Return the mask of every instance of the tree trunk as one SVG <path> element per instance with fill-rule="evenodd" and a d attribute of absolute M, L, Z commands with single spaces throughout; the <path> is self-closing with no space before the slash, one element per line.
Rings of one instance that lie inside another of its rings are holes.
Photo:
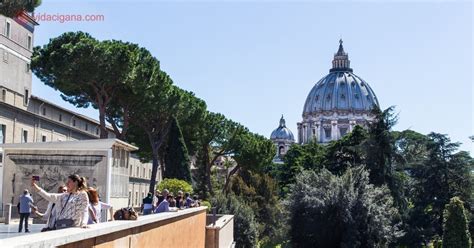
<path fill-rule="evenodd" d="M 209 148 L 206 144 L 203 150 L 204 152 L 205 150 L 204 157 L 205 162 L 206 160 L 205 175 L 206 183 L 208 190 L 209 194 L 212 196 L 214 196 L 211 179 L 211 166 L 212 166 L 209 155 Z"/>
<path fill-rule="evenodd" d="M 157 146 L 152 144 L 152 171 L 149 188 L 149 192 L 155 193 L 156 179 L 159 163 L 157 162 L 159 161 L 158 154 L 158 148 Z"/>
<path fill-rule="evenodd" d="M 103 139 L 107 139 L 108 137 L 108 132 L 106 127 L 105 116 L 105 106 L 101 104 L 99 104 L 99 112 L 100 130 L 100 138 Z"/>
<path fill-rule="evenodd" d="M 228 192 L 228 188 L 230 181 L 231 176 L 233 176 L 240 168 L 239 164 L 238 166 L 237 164 L 236 167 L 230 171 L 226 178 L 226 180 L 225 185 L 223 189 L 223 193 L 225 193 L 227 195 L 229 191 Z"/>

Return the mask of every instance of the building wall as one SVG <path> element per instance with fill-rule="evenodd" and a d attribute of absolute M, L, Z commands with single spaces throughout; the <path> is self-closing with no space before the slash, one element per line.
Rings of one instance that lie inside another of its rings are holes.
<path fill-rule="evenodd" d="M 33 43 L 33 33 L 27 30 L 14 20 L 0 15 L 0 85 L 4 88 L 8 89 L 8 98 L 9 102 L 19 108 L 26 109 L 23 99 L 26 89 L 30 95 L 31 94 L 32 76 L 29 66 L 31 62 L 31 58 Z M 7 22 L 10 26 L 10 36 L 7 35 Z M 31 40 L 31 44 L 28 48 L 28 36 Z M 3 92 L 0 91 L 0 97 Z"/>
<path fill-rule="evenodd" d="M 129 206 L 137 208 L 141 206 L 142 201 L 144 197 L 146 197 L 149 191 L 149 182 L 151 178 L 152 166 L 152 162 L 144 163 L 140 162 L 137 156 L 131 155 L 129 164 L 130 164 L 129 170 L 130 180 L 128 189 L 129 191 Z M 161 181 L 162 177 L 160 168 L 158 168 L 156 179 L 157 184 Z"/>

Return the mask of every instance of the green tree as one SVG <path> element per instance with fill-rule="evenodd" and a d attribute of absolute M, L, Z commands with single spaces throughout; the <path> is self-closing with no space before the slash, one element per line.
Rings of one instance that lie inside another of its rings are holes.
<path fill-rule="evenodd" d="M 223 192 L 228 192 L 230 180 L 231 177 L 240 170 L 259 172 L 263 171 L 267 166 L 271 164 L 274 154 L 275 149 L 273 143 L 268 139 L 263 136 L 249 132 L 250 131 L 245 131 L 236 137 L 234 149 L 232 156 L 236 163 L 236 166 L 228 173 L 224 187 Z"/>
<path fill-rule="evenodd" d="M 290 235 L 293 245 L 297 247 L 384 247 L 390 245 L 400 234 L 397 225 L 394 221 L 399 212 L 393 205 L 393 200 L 388 189 L 384 186 L 376 187 L 369 183 L 369 173 L 362 167 L 348 168 L 341 177 L 332 174 L 324 168 L 318 173 L 311 171 L 305 171 L 297 176 L 296 183 L 292 185 L 288 200 L 287 206 L 290 212 Z"/>
<path fill-rule="evenodd" d="M 329 145 L 326 152 L 325 159 L 326 160 L 325 167 L 334 174 L 341 175 L 347 168 L 364 164 L 366 155 L 363 148 L 363 145 L 367 138 L 367 132 L 360 126 L 358 125 L 354 127 L 353 131 L 341 138 L 341 139 L 331 143 Z"/>
<path fill-rule="evenodd" d="M 305 170 L 313 170 L 317 171 L 324 167 L 326 160 L 326 149 L 327 147 L 311 141 L 310 143 L 301 145 L 297 144 L 293 144 L 285 155 L 284 158 L 284 164 L 275 164 L 270 168 L 270 172 L 278 181 L 281 196 L 285 197 L 289 190 L 289 185 L 294 184 L 296 179 L 296 175 Z"/>
<path fill-rule="evenodd" d="M 372 113 L 375 117 L 374 121 L 369 124 L 368 137 L 366 143 L 367 158 L 366 159 L 366 165 L 370 172 L 370 182 L 375 185 L 379 186 L 385 184 L 390 184 L 393 177 L 392 158 L 394 147 L 394 142 L 390 131 L 397 121 L 397 116 L 394 116 L 393 111 L 394 107 L 390 107 L 382 112 L 378 107 L 373 109 Z"/>
<path fill-rule="evenodd" d="M 159 62 L 146 48 L 131 47 L 130 62 L 130 70 L 124 82 L 121 86 L 116 88 L 113 96 L 106 108 L 106 119 L 111 125 L 114 131 L 116 138 L 123 140 L 129 140 L 127 136 L 132 120 L 133 111 L 138 107 L 142 100 L 142 96 L 147 93 L 153 84 L 157 82 L 155 79 L 160 72 Z"/>
<path fill-rule="evenodd" d="M 156 176 L 159 168 L 160 160 L 160 150 L 165 143 L 172 123 L 173 114 L 177 112 L 178 106 L 180 99 L 180 89 L 172 85 L 172 80 L 165 72 L 160 71 L 148 91 L 142 95 L 141 100 L 133 111 L 131 116 L 132 126 L 136 130 L 130 130 L 130 136 L 135 144 L 142 148 L 138 151 L 143 160 L 152 160 L 152 169 L 149 192 L 154 190 L 156 182 Z M 163 166 L 161 168 L 162 176 L 164 173 Z"/>
<path fill-rule="evenodd" d="M 186 146 L 190 155 L 196 154 L 199 147 L 199 141 L 201 137 L 202 133 L 200 129 L 201 127 L 205 128 L 204 123 L 206 116 L 207 112 L 207 108 L 206 104 L 203 100 L 198 98 L 191 92 L 183 90 L 179 108 L 177 114 L 176 112 L 176 117 L 179 123 Z"/>
<path fill-rule="evenodd" d="M 245 170 L 241 170 L 239 173 L 232 177 L 230 185 L 231 193 L 236 195 L 245 202 L 246 205 L 250 206 L 254 213 L 258 224 L 259 238 L 261 245 L 276 245 L 285 241 L 287 237 L 285 231 L 285 219 L 283 207 L 278 198 L 278 189 L 276 181 L 266 174 L 253 172 Z"/>
<path fill-rule="evenodd" d="M 165 178 L 158 184 L 157 189 L 161 191 L 165 189 L 166 189 L 175 196 L 177 195 L 178 191 L 193 193 L 193 190 L 191 185 L 187 182 L 183 180 L 167 178 Z"/>
<path fill-rule="evenodd" d="M 36 47 L 33 54 L 31 67 L 36 76 L 45 84 L 61 92 L 61 97 L 77 107 L 82 107 L 86 108 L 91 106 L 99 110 L 100 134 L 100 138 L 108 138 L 108 132 L 106 126 L 106 110 L 117 92 L 122 89 L 128 79 L 134 57 L 132 52 L 137 50 L 137 45 L 114 40 L 99 42 L 88 34 L 81 32 L 67 32 L 56 38 L 51 39 L 50 42 L 42 47 Z"/>
<path fill-rule="evenodd" d="M 463 202 L 457 197 L 452 197 L 450 203 L 445 206 L 444 214 L 443 239 L 443 248 L 470 248 L 472 243 L 471 242 L 468 226 L 467 214 L 464 208 Z"/>
<path fill-rule="evenodd" d="M 41 5 L 42 0 L 2 0 L 4 1 L 0 1 L 0 14 L 9 17 L 15 17 L 21 13 L 22 11 L 33 12 L 35 8 Z"/>
<path fill-rule="evenodd" d="M 183 137 L 178 121 L 173 117 L 171 124 L 170 130 L 168 135 L 168 139 L 165 156 L 164 157 L 164 164 L 165 168 L 164 173 L 164 178 L 174 178 L 183 180 L 189 182 L 191 182 L 190 162 L 188 153 Z"/>
<path fill-rule="evenodd" d="M 234 154 L 239 145 L 237 138 L 245 132 L 249 132 L 243 126 L 238 123 L 228 119 L 224 115 L 217 113 L 207 112 L 204 117 L 202 122 L 198 129 L 194 130 L 201 135 L 199 135 L 197 155 L 197 161 L 196 184 L 197 192 L 204 198 L 214 194 L 211 179 L 211 167 L 220 156 L 229 156 Z"/>
<path fill-rule="evenodd" d="M 436 133 L 431 133 L 427 136 L 426 151 L 426 157 L 410 167 L 410 174 L 414 181 L 413 186 L 412 199 L 414 207 L 410 211 L 409 227 L 412 231 L 408 233 L 411 237 L 411 243 L 414 247 L 420 242 L 427 243 L 436 236 L 442 236 L 443 214 L 445 205 L 448 204 L 450 199 L 455 196 L 459 196 L 469 206 L 472 195 L 472 174 L 471 172 L 474 168 L 473 160 L 467 152 L 458 152 L 459 143 L 452 143 L 447 135 Z"/>
<path fill-rule="evenodd" d="M 251 247 L 256 247 L 258 242 L 258 226 L 252 209 L 244 203 L 244 201 L 238 197 L 232 194 L 226 196 L 222 194 L 216 194 L 212 199 L 211 203 L 213 207 L 216 207 L 218 214 L 230 214 L 234 215 L 234 238 L 236 243 L 236 247 L 246 248 Z"/>

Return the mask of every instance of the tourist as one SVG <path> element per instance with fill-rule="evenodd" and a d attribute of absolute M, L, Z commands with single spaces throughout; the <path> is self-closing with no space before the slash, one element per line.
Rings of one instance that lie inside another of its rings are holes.
<path fill-rule="evenodd" d="M 143 215 L 147 215 L 152 213 L 153 209 L 153 193 L 151 192 L 149 192 L 147 196 L 147 197 L 144 198 L 142 202 L 141 210 L 143 214 Z"/>
<path fill-rule="evenodd" d="M 38 192 L 40 196 L 56 205 L 55 210 L 56 214 L 55 219 L 54 229 L 60 229 L 72 227 L 87 227 L 88 217 L 88 208 L 89 200 L 86 191 L 86 179 L 77 175 L 69 175 L 66 185 L 68 192 L 57 194 L 49 193 L 45 191 L 37 185 L 34 177 L 32 178 L 31 183 L 32 187 Z"/>
<path fill-rule="evenodd" d="M 176 198 L 176 207 L 178 208 L 182 208 L 184 207 L 183 200 L 183 193 L 181 190 L 179 192 L 178 190 L 178 194 Z"/>
<path fill-rule="evenodd" d="M 200 202 L 197 195 L 194 195 L 193 198 L 193 207 L 199 207 L 200 206 Z"/>
<path fill-rule="evenodd" d="M 39 212 L 38 212 L 37 208 L 33 208 L 33 212 L 38 216 L 43 217 L 44 220 L 45 218 L 47 222 L 45 226 L 41 231 L 42 232 L 48 231 L 50 230 L 54 230 L 54 221 L 56 217 L 56 213 L 55 208 L 56 204 L 53 202 L 49 202 L 45 213 L 44 214 Z M 65 185 L 62 185 L 58 187 L 58 193 L 63 193 L 67 192 L 67 189 Z"/>
<path fill-rule="evenodd" d="M 19 201 L 19 211 L 20 217 L 19 230 L 20 234 L 22 231 L 23 221 L 25 224 L 25 232 L 29 234 L 28 223 L 29 218 L 31 211 L 31 207 L 34 201 L 33 200 L 29 193 L 29 191 L 25 189 L 23 193 L 24 194 L 20 196 Z"/>
<path fill-rule="evenodd" d="M 176 207 L 176 203 L 177 203 L 175 199 L 176 198 L 174 198 L 172 193 L 170 193 L 167 198 L 167 199 L 169 203 L 169 207 Z"/>
<path fill-rule="evenodd" d="M 155 210 L 155 213 L 169 212 L 170 211 L 169 208 L 168 196 L 166 193 L 166 198 L 163 199 L 163 200 L 158 206 Z"/>
<path fill-rule="evenodd" d="M 88 198 L 89 198 L 88 213 L 88 223 L 86 224 L 93 224 L 100 223 L 101 221 L 101 215 L 102 209 L 108 209 L 110 212 L 110 216 L 113 216 L 113 210 L 112 205 L 103 202 L 99 200 L 99 196 L 97 190 L 90 186 L 87 190 Z"/>
<path fill-rule="evenodd" d="M 153 210 L 156 209 L 156 208 L 163 199 L 163 198 L 160 191 L 156 189 L 155 194 L 153 198 Z"/>
<path fill-rule="evenodd" d="M 185 195 L 185 207 L 188 208 L 193 207 L 194 202 L 192 198 L 190 197 L 190 193 L 186 192 Z"/>

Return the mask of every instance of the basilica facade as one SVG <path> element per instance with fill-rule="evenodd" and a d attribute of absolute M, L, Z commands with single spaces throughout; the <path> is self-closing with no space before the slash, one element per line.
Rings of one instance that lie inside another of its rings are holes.
<path fill-rule="evenodd" d="M 332 67 L 327 75 L 318 81 L 311 90 L 308 95 L 305 102 L 302 114 L 302 121 L 297 123 L 297 137 L 299 145 L 311 142 L 325 143 L 339 139 L 346 134 L 352 131 L 356 124 L 366 128 L 373 119 L 372 109 L 379 106 L 376 95 L 367 82 L 360 77 L 353 73 L 348 55 L 344 50 L 342 40 L 340 40 L 339 48 L 332 62 Z M 282 126 L 280 120 L 280 126 L 271 134 L 271 139 L 277 147 L 277 155 L 275 161 L 282 157 L 290 147 L 284 144 L 291 144 L 294 140 L 293 135 L 290 130 L 285 127 L 287 135 L 274 136 L 274 133 L 281 133 Z"/>

